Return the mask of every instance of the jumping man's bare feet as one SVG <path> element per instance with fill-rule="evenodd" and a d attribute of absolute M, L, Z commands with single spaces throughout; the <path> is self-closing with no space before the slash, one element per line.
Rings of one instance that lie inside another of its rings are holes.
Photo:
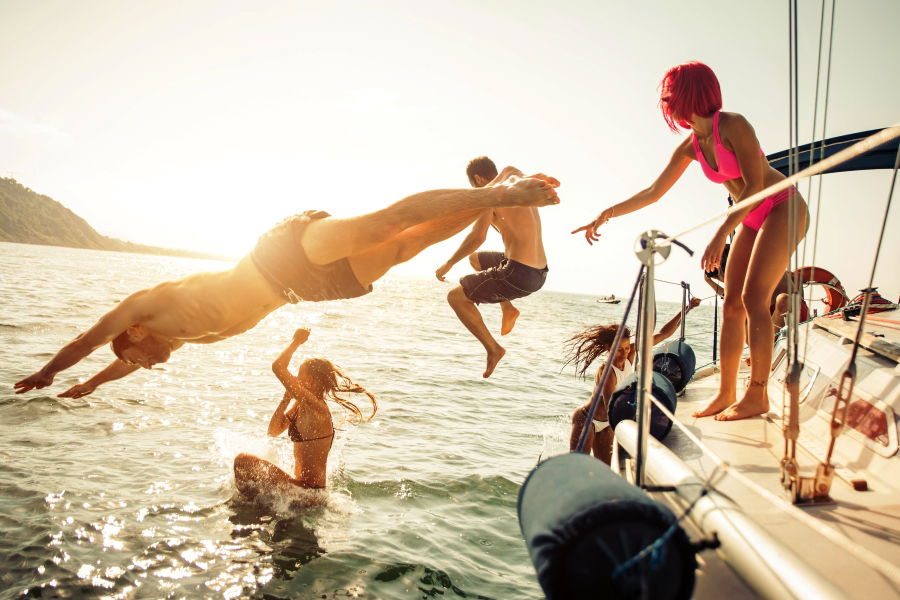
<path fill-rule="evenodd" d="M 717 414 L 721 412 L 733 404 L 735 400 L 734 394 L 724 394 L 720 392 L 706 407 L 693 413 L 692 416 L 696 418 L 704 417 Z"/>
<path fill-rule="evenodd" d="M 506 335 L 511 332 L 520 313 L 520 311 L 513 306 L 510 302 L 503 302 L 501 305 L 502 314 L 501 331 L 501 335 Z"/>
<path fill-rule="evenodd" d="M 505 349 L 498 345 L 493 349 L 488 351 L 487 358 L 487 364 L 486 369 L 483 374 L 483 378 L 488 378 L 492 373 L 500 360 L 505 354 Z"/>
<path fill-rule="evenodd" d="M 751 381 L 742 399 L 716 415 L 715 419 L 721 421 L 737 420 L 751 417 L 766 413 L 769 409 L 769 404 L 767 396 L 767 381 Z"/>
<path fill-rule="evenodd" d="M 554 189 L 553 183 L 547 181 L 531 178 L 514 178 L 496 187 L 501 191 L 498 200 L 498 206 L 544 206 L 558 204 L 560 201 Z"/>

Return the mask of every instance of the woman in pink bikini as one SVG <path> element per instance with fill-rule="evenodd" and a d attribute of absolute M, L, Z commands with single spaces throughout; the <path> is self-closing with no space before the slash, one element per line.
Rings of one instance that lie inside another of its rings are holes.
<path fill-rule="evenodd" d="M 756 206 L 733 212 L 718 229 L 706 249 L 702 259 L 703 270 L 711 271 L 718 267 L 728 235 L 737 228 L 725 272 L 725 294 L 720 346 L 721 376 L 719 392 L 706 407 L 694 413 L 695 417 L 715 415 L 717 420 L 735 420 L 766 413 L 769 406 L 766 387 L 772 355 L 773 335 L 769 306 L 773 291 L 785 272 L 790 256 L 805 233 L 809 219 L 805 202 L 795 188 L 791 187 L 767 198 Z M 665 121 L 675 133 L 679 127 L 693 131 L 676 148 L 668 164 L 653 184 L 626 200 L 603 210 L 596 219 L 572 232 L 584 231 L 589 244 L 599 239 L 598 228 L 611 218 L 633 212 L 656 202 L 668 191 L 695 159 L 708 178 L 716 183 L 722 183 L 736 203 L 785 178 L 768 164 L 752 127 L 741 114 L 721 112 L 722 102 L 719 83 L 713 71 L 704 63 L 690 62 L 670 68 L 661 82 L 660 105 Z M 745 321 L 748 330 L 751 361 L 751 381 L 742 398 L 737 400 L 736 383 L 740 359 L 745 339 Z M 797 235 L 791 236 L 788 228 L 791 196 L 798 203 Z"/>

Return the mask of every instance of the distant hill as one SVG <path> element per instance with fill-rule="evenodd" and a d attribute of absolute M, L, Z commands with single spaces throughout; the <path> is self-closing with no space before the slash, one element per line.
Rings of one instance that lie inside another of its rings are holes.
<path fill-rule="evenodd" d="M 85 220 L 58 202 L 47 196 L 39 194 L 10 178 L 0 178 L 0 241 L 151 254 L 187 257 L 219 259 L 223 257 L 190 251 L 169 249 L 137 244 L 104 236 L 95 231 Z"/>

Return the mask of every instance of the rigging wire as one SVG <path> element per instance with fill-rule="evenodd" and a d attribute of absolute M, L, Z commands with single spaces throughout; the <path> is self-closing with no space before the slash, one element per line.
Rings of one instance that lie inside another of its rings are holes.
<path fill-rule="evenodd" d="M 824 102 L 822 114 L 822 136 L 819 147 L 820 151 L 820 161 L 825 157 L 825 141 L 827 137 L 827 120 L 830 95 L 830 84 L 835 18 L 835 0 L 831 0 L 830 27 L 828 39 L 828 48 Z M 815 203 L 815 221 L 813 232 L 811 265 L 816 266 L 819 226 L 821 210 L 821 204 L 823 185 L 823 180 L 820 173 L 818 180 L 817 193 Z M 817 68 L 816 101 L 814 105 L 814 112 L 817 108 L 818 104 L 818 91 L 819 73 L 821 69 L 822 40 L 825 10 L 825 0 L 823 0 L 820 21 L 820 31 L 819 58 Z M 815 124 L 816 118 L 814 113 L 812 144 L 810 148 L 810 167 L 813 163 L 815 150 Z M 808 295 L 807 306 L 813 306 L 813 289 L 811 284 L 808 288 Z M 809 339 L 807 335 L 804 342 L 803 356 L 807 356 Z M 809 198 L 811 200 L 812 178 L 809 178 Z M 804 241 L 804 262 L 805 264 L 806 241 Z"/>
<path fill-rule="evenodd" d="M 881 229 L 877 244 L 871 272 L 868 284 L 868 288 L 872 288 L 879 257 L 887 225 L 890 208 L 897 178 L 898 168 L 900 165 L 900 145 L 898 149 L 888 194 L 888 197 Z"/>

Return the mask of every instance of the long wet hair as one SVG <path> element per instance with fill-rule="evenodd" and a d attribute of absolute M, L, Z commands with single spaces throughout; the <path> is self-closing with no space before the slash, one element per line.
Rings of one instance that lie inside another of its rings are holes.
<path fill-rule="evenodd" d="M 566 340 L 567 350 L 567 357 L 564 365 L 574 364 L 577 375 L 583 377 L 591 364 L 605 353 L 611 353 L 611 347 L 615 339 L 618 326 L 612 323 L 611 325 L 597 325 L 589 328 L 573 336 Z M 630 337 L 630 330 L 626 327 L 623 333 L 623 339 Z"/>
<path fill-rule="evenodd" d="M 352 415 L 350 422 L 357 424 L 363 421 L 370 421 L 374 416 L 377 410 L 377 402 L 374 395 L 361 386 L 356 384 L 337 367 L 328 360 L 323 358 L 311 358 L 304 361 L 301 366 L 307 365 L 315 387 L 312 392 L 320 395 L 326 399 L 330 399 L 349 411 Z M 338 395 L 341 393 L 358 393 L 366 395 L 372 404 L 372 412 L 368 417 L 364 418 L 360 409 L 356 404 Z"/>

